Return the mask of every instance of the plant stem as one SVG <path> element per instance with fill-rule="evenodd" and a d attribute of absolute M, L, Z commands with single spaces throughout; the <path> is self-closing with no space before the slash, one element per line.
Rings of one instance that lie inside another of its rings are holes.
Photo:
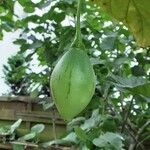
<path fill-rule="evenodd" d="M 133 127 L 129 122 L 130 122 L 128 118 L 128 126 L 126 127 L 125 127 L 128 132 L 131 136 L 132 139 L 131 139 L 129 147 L 129 150 L 133 150 L 134 145 L 135 141 L 137 144 L 138 142 L 135 135 L 136 135 L 135 129 L 133 129 Z M 139 146 L 141 150 L 145 150 L 142 144 L 139 144 Z"/>
<path fill-rule="evenodd" d="M 149 135 L 146 137 L 141 141 L 137 144 L 136 148 L 138 148 L 142 143 L 150 138 L 150 135 Z"/>
<path fill-rule="evenodd" d="M 125 115 L 125 116 L 122 127 L 121 133 L 123 133 L 125 128 L 125 126 L 130 115 L 131 110 L 134 98 L 134 96 L 131 101 L 128 109 L 126 114 Z"/>
<path fill-rule="evenodd" d="M 148 120 L 139 130 L 135 138 L 135 140 L 133 144 L 131 145 L 129 150 L 133 150 L 138 146 L 142 143 L 137 143 L 138 140 L 140 136 L 143 132 L 145 129 L 146 128 L 150 125 L 150 120 Z"/>
<path fill-rule="evenodd" d="M 102 99 L 102 115 L 106 114 L 105 113 L 105 99 Z"/>
<path fill-rule="evenodd" d="M 54 140 L 57 140 L 56 129 L 56 123 L 55 125 L 56 121 L 55 123 L 56 119 L 55 114 L 55 109 L 53 107 L 53 117 L 52 122 L 53 134 Z"/>
<path fill-rule="evenodd" d="M 148 120 L 139 130 L 136 137 L 137 142 L 140 136 L 143 132 L 145 129 L 146 128 L 150 125 L 150 120 Z M 138 143 L 135 143 L 135 147 L 136 147 Z"/>
<path fill-rule="evenodd" d="M 84 43 L 83 45 L 82 39 L 80 25 L 80 16 L 82 1 L 84 0 L 78 0 L 77 16 L 76 25 L 76 31 L 75 38 L 73 42 L 71 47 L 82 48 L 84 48 Z"/>

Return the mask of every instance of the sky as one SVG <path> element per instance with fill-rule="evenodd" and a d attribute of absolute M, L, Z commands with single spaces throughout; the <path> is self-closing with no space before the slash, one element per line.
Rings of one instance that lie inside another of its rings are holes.
<path fill-rule="evenodd" d="M 3 71 L 3 65 L 6 64 L 7 64 L 7 59 L 11 56 L 16 54 L 19 49 L 19 47 L 13 44 L 13 42 L 19 35 L 19 31 L 17 31 L 13 33 L 8 32 L 10 33 L 5 32 L 4 35 L 3 39 L 4 40 L 0 41 L 0 56 L 1 54 L 0 61 L 0 95 L 2 95 L 2 94 L 7 92 L 9 89 L 9 87 L 5 84 L 4 79 L 4 75 L 2 69 Z"/>

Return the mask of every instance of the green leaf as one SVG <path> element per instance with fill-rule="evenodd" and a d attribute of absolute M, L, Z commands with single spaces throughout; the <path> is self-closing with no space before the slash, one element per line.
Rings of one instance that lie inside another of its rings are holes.
<path fill-rule="evenodd" d="M 100 127 L 95 126 L 95 127 L 90 130 L 87 134 L 90 141 L 92 141 L 96 138 L 99 137 L 99 136 L 101 133 L 102 132 Z"/>
<path fill-rule="evenodd" d="M 12 125 L 10 126 L 5 126 L 0 128 L 0 135 L 12 135 L 15 131 L 20 125 L 22 121 L 22 119 L 20 119 L 17 121 Z"/>
<path fill-rule="evenodd" d="M 27 134 L 22 137 L 19 138 L 19 140 L 23 141 L 21 140 L 26 141 L 27 141 L 32 139 L 36 137 L 36 133 L 34 132 Z"/>
<path fill-rule="evenodd" d="M 26 40 L 24 39 L 18 39 L 13 42 L 13 43 L 17 45 L 21 45 L 26 43 Z"/>
<path fill-rule="evenodd" d="M 27 134 L 22 137 L 19 138 L 19 140 L 27 141 L 32 139 L 36 137 L 37 135 L 38 134 L 42 132 L 44 130 L 45 126 L 42 124 L 38 124 L 36 125 L 31 128 L 31 132 Z"/>
<path fill-rule="evenodd" d="M 0 7 L 0 13 L 2 13 L 6 12 L 5 8 L 1 6 Z"/>
<path fill-rule="evenodd" d="M 93 144 L 97 146 L 97 147 L 104 148 L 111 150 L 123 150 L 123 144 L 122 142 L 123 138 L 119 135 L 114 133 L 108 132 L 104 134 L 99 136 L 99 137 L 93 140 Z"/>
<path fill-rule="evenodd" d="M 33 13 L 35 9 L 35 8 L 31 6 L 28 6 L 24 8 L 24 11 L 28 13 Z"/>
<path fill-rule="evenodd" d="M 115 122 L 115 118 L 112 117 L 114 116 L 107 115 L 105 116 L 103 116 L 103 122 L 101 123 L 101 127 L 104 132 L 116 132 L 117 130 L 117 126 Z"/>
<path fill-rule="evenodd" d="M 82 145 L 81 150 L 91 150 L 85 145 L 86 144 Z"/>
<path fill-rule="evenodd" d="M 13 144 L 13 150 L 24 150 L 25 149 L 23 145 L 21 145 Z"/>
<path fill-rule="evenodd" d="M 7 22 L 8 23 L 4 23 L 1 25 L 1 29 L 2 27 L 5 31 L 10 32 L 12 29 L 12 24 L 11 24 Z"/>
<path fill-rule="evenodd" d="M 44 130 L 45 126 L 42 124 L 38 124 L 36 125 L 31 128 L 31 133 L 33 133 L 33 132 L 37 134 L 42 132 Z"/>
<path fill-rule="evenodd" d="M 104 65 L 106 63 L 98 58 L 91 58 L 90 60 L 92 65 L 98 65 L 100 64 Z"/>
<path fill-rule="evenodd" d="M 76 143 L 77 145 L 77 137 L 75 133 L 73 132 L 72 132 L 65 137 L 61 139 L 54 140 L 49 142 L 46 142 L 41 145 L 45 148 L 46 148 L 52 145 L 57 144 L 59 145 L 60 143 L 60 145 L 63 144 Z"/>
<path fill-rule="evenodd" d="M 3 34 L 1 30 L 0 31 L 0 40 L 4 39 L 3 38 Z"/>
<path fill-rule="evenodd" d="M 77 1 L 75 0 L 64 0 L 62 1 L 66 2 L 70 4 L 72 4 Z"/>
<path fill-rule="evenodd" d="M 95 17 L 97 16 L 91 15 L 87 15 L 86 18 L 86 23 L 87 21 L 88 25 L 89 23 L 92 28 L 93 29 L 98 30 L 102 29 L 102 28 L 101 24 L 97 21 L 99 19 Z"/>
<path fill-rule="evenodd" d="M 42 42 L 41 42 L 37 40 L 37 41 L 32 44 L 23 44 L 21 45 L 21 49 L 23 52 L 29 49 L 34 49 L 38 48 L 42 46 Z"/>
<path fill-rule="evenodd" d="M 144 76 L 145 74 L 145 72 L 142 66 L 137 65 L 137 66 L 132 67 L 131 70 L 133 75 L 136 76 Z"/>
<path fill-rule="evenodd" d="M 113 83 L 117 83 L 115 84 L 119 86 L 119 87 L 126 88 L 133 88 L 141 85 L 146 84 L 147 81 L 143 78 L 141 77 L 135 77 L 133 76 L 129 78 L 125 77 L 118 76 L 116 75 L 110 74 L 110 79 L 112 79 Z"/>
<path fill-rule="evenodd" d="M 67 142 L 63 140 L 59 139 L 58 140 L 54 140 L 49 142 L 42 143 L 42 147 L 46 148 L 52 146 L 50 145 L 58 144 L 56 145 L 62 144 L 66 144 Z"/>
<path fill-rule="evenodd" d="M 76 127 L 75 130 L 75 132 L 77 136 L 81 141 L 86 142 L 88 139 L 86 132 L 79 127 Z"/>
<path fill-rule="evenodd" d="M 150 1 L 148 0 L 122 0 L 90 0 L 92 1 L 100 6 L 108 13 L 120 21 L 124 22 L 128 27 L 131 32 L 132 32 L 136 39 L 138 44 L 143 47 L 150 46 L 150 37 L 149 39 L 150 31 L 150 18 L 149 20 L 150 12 Z"/>
<path fill-rule="evenodd" d="M 54 102 L 46 101 L 48 102 L 42 102 L 41 104 L 43 105 L 43 109 L 46 110 L 52 108 L 54 106 Z"/>
<path fill-rule="evenodd" d="M 73 32 L 73 28 L 69 27 L 68 27 L 64 30 L 63 30 L 61 34 L 62 34 L 60 38 L 60 42 L 61 41 L 59 46 L 58 51 L 62 51 L 62 49 L 66 48 L 69 43 L 70 46 L 70 40 L 72 40 L 72 34 L 71 33 Z M 67 43 L 68 43 L 68 44 L 67 45 Z"/>
<path fill-rule="evenodd" d="M 85 118 L 83 117 L 78 117 L 72 120 L 72 121 L 68 123 L 67 128 L 69 130 L 73 129 L 73 127 L 80 124 L 85 121 Z"/>
<path fill-rule="evenodd" d="M 10 127 L 8 126 L 4 126 L 6 127 L 1 127 L 0 130 L 0 135 L 10 135 L 11 134 L 10 131 Z"/>
<path fill-rule="evenodd" d="M 116 34 L 114 33 L 110 33 L 110 35 L 107 35 L 107 37 L 103 39 L 102 38 L 101 48 L 104 50 L 113 50 L 114 48 L 114 46 L 116 38 Z"/>
<path fill-rule="evenodd" d="M 85 120 L 84 124 L 81 125 L 81 128 L 84 130 L 89 130 L 94 127 L 98 125 L 100 122 L 101 117 L 99 113 L 99 109 L 97 109 L 93 110 L 93 112 L 91 118 L 90 118 L 86 120 Z"/>
<path fill-rule="evenodd" d="M 150 87 L 150 83 L 145 79 L 141 77 L 135 77 L 133 76 L 129 78 L 125 77 L 124 78 L 119 76 L 115 76 L 111 74 L 110 77 L 112 80 L 112 82 L 115 86 L 128 90 L 134 94 L 142 95 L 148 97 L 150 97 L 150 93 L 149 91 Z"/>
<path fill-rule="evenodd" d="M 120 57 L 116 59 L 115 59 L 114 63 L 114 67 L 118 66 L 116 67 L 118 67 L 125 63 L 125 62 L 129 61 L 129 58 L 125 57 Z"/>
<path fill-rule="evenodd" d="M 145 83 L 147 84 L 140 85 L 134 88 L 129 89 L 132 93 L 145 96 L 146 97 L 150 97 L 150 83 Z"/>
<path fill-rule="evenodd" d="M 17 121 L 12 125 L 11 124 L 10 131 L 12 134 L 20 125 L 22 121 L 22 119 L 20 119 Z"/>
<path fill-rule="evenodd" d="M 140 95 L 141 97 L 142 98 L 148 102 L 149 104 L 150 102 L 150 97 L 147 97 Z"/>
<path fill-rule="evenodd" d="M 67 141 L 73 143 L 77 143 L 77 135 L 73 132 L 70 133 L 65 137 L 61 140 Z"/>

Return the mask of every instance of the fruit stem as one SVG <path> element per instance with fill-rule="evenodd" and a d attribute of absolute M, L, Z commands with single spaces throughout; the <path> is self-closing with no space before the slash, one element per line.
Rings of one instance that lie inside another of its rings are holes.
<path fill-rule="evenodd" d="M 76 31 L 75 38 L 72 44 L 72 47 L 80 48 L 84 48 L 84 45 L 82 41 L 82 38 L 80 26 L 80 16 L 82 1 L 84 0 L 78 0 L 77 14 L 76 25 Z"/>

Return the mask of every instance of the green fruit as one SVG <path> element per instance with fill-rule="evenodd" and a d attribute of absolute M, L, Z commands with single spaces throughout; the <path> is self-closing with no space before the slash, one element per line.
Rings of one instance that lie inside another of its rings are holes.
<path fill-rule="evenodd" d="M 93 68 L 87 55 L 83 50 L 76 48 L 72 48 L 64 54 L 55 67 L 52 73 L 50 82 L 52 95 L 53 98 L 57 108 L 62 117 L 66 120 L 70 120 L 71 119 L 80 113 L 89 103 L 94 93 L 95 89 L 95 76 Z"/>

